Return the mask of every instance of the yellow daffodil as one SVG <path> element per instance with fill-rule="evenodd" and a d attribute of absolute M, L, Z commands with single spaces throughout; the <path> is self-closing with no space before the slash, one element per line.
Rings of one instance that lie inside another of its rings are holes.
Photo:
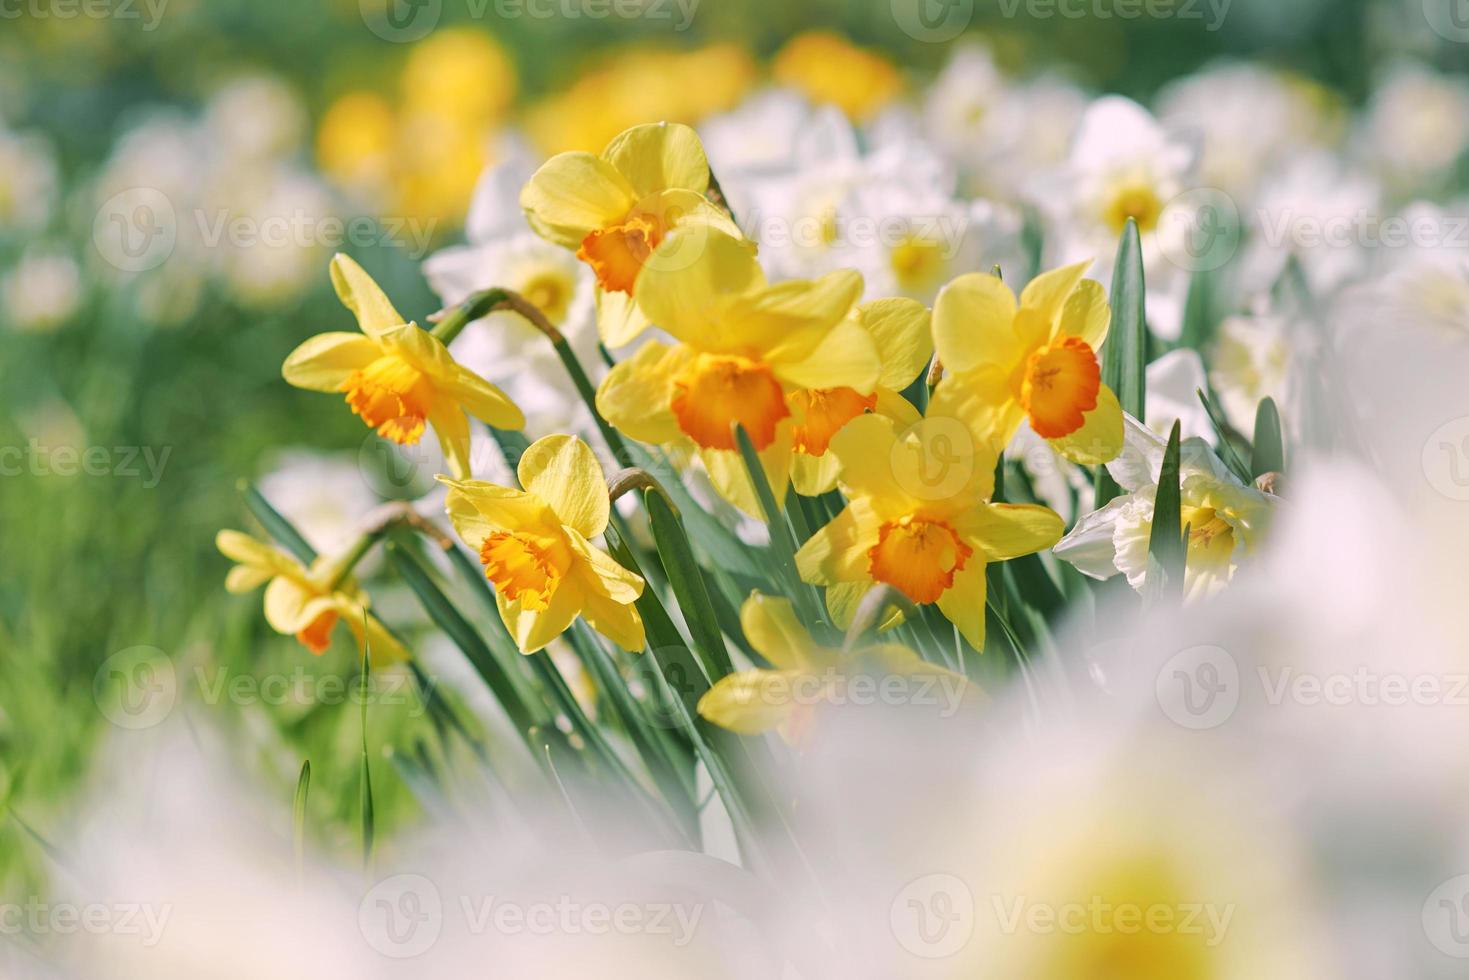
<path fill-rule="evenodd" d="M 1018 303 L 1012 291 L 997 276 L 975 273 L 958 277 L 940 292 L 934 308 L 934 340 L 946 376 L 935 392 L 931 413 L 961 417 L 1005 446 L 1024 419 L 1064 457 L 1089 466 L 1109 461 L 1120 451 L 1123 439 L 1122 411 L 1115 395 L 1102 381 L 1098 351 L 1107 334 L 1111 313 L 1101 284 L 1082 278 L 1089 261 L 1041 274 L 1024 289 Z"/>
<path fill-rule="evenodd" d="M 873 394 L 882 371 L 873 337 L 851 314 L 863 290 L 860 274 L 850 270 L 837 271 L 817 280 L 768 284 L 744 241 L 718 232 L 703 234 L 698 258 L 681 270 L 660 261 L 652 263 L 642 273 L 642 302 L 649 315 L 679 342 L 673 346 L 652 340 L 610 371 L 597 394 L 597 408 L 612 424 L 636 439 L 654 444 L 693 442 L 719 493 L 749 514 L 761 515 L 732 430 L 737 422 L 747 431 L 779 502 L 788 483 L 798 422 L 814 428 L 817 417 L 811 405 L 792 407 L 793 396 L 804 390 L 851 390 L 860 402 Z M 682 229 L 672 232 L 660 249 L 682 250 Z"/>
<path fill-rule="evenodd" d="M 666 267 L 680 269 L 698 254 L 700 239 L 684 236 L 684 248 L 677 251 L 659 247 L 676 227 L 706 224 L 738 237 L 740 232 L 727 215 L 704 198 L 711 175 L 702 145 L 694 131 L 685 125 L 662 123 L 633 127 L 614 139 L 599 156 L 584 152 L 566 152 L 551 158 L 531 177 L 521 193 L 521 204 L 532 227 L 547 240 L 573 250 L 597 275 L 598 328 L 605 345 L 619 348 L 634 339 L 651 322 L 637 302 L 639 275 L 657 251 Z"/>
<path fill-rule="evenodd" d="M 344 393 L 350 409 L 381 436 L 399 444 L 416 444 L 426 424 L 433 427 L 452 473 L 461 479 L 469 475 L 470 428 L 467 413 L 501 429 L 521 429 L 525 423 L 522 413 L 501 390 L 455 362 L 445 344 L 402 317 L 374 281 L 349 257 L 337 254 L 331 265 L 332 282 L 342 302 L 356 314 L 362 333 L 336 332 L 317 335 L 299 346 L 287 358 L 281 370 L 286 382 L 308 390 Z"/>
<path fill-rule="evenodd" d="M 871 335 L 881 365 L 876 388 L 866 396 L 850 387 L 800 390 L 788 398 L 794 424 L 791 481 L 798 493 L 814 496 L 835 488 L 838 468 L 836 457 L 827 451 L 832 437 L 854 418 L 871 410 L 911 425 L 921 414 L 900 394 L 924 369 L 933 353 L 929 310 L 912 299 L 890 298 L 865 304 L 855 312 L 856 320 Z"/>
<path fill-rule="evenodd" d="M 997 453 L 989 444 L 975 440 L 968 426 L 954 419 L 929 417 L 903 430 L 890 418 L 871 413 L 851 421 L 832 441 L 830 449 L 840 463 L 840 484 L 850 503 L 833 521 L 814 534 L 797 553 L 797 565 L 803 580 L 828 587 L 828 604 L 839 624 L 848 622 L 859 598 L 876 582 L 891 585 L 917 604 L 935 603 L 976 649 L 983 649 L 986 563 L 1020 556 L 1054 546 L 1063 532 L 1063 521 L 1049 509 L 1033 505 L 990 504 Z"/>
<path fill-rule="evenodd" d="M 706 720 L 742 735 L 757 735 L 776 729 L 788 743 L 801 742 L 819 705 L 864 700 L 852 687 L 852 678 L 875 673 L 924 681 L 907 691 L 900 685 L 886 685 L 895 698 L 907 697 L 907 702 L 954 711 L 964 699 L 982 699 L 979 689 L 970 687 L 962 675 L 927 662 L 907 648 L 894 644 L 874 644 L 849 652 L 817 644 L 799 620 L 789 599 L 772 597 L 755 592 L 743 603 L 740 616 L 742 629 L 753 648 L 772 664 L 772 669 L 750 669 L 725 676 L 701 697 L 696 709 Z"/>
<path fill-rule="evenodd" d="M 568 628 L 577 615 L 621 647 L 636 651 L 644 647 L 644 625 L 633 603 L 641 594 L 645 583 L 590 542 L 605 531 L 611 510 L 604 474 L 589 446 L 570 435 L 551 435 L 537 441 L 524 452 L 517 471 L 523 491 L 479 481 L 440 480 L 450 488 L 445 507 L 461 538 L 478 553 L 488 579 L 494 584 L 501 617 L 521 652 L 539 651 Z"/>
<path fill-rule="evenodd" d="M 864 121 L 892 102 L 902 91 L 903 79 L 899 70 L 891 61 L 870 50 L 858 47 L 840 35 L 824 31 L 810 31 L 794 37 L 783 47 L 774 60 L 773 73 L 779 83 L 797 89 L 816 104 L 834 104 L 855 120 Z"/>
<path fill-rule="evenodd" d="M 368 648 L 374 663 L 398 662 L 408 659 L 408 652 L 373 615 L 363 613 L 370 603 L 367 595 L 349 578 L 337 583 L 341 567 L 339 559 L 321 555 L 309 568 L 281 550 L 235 530 L 221 530 L 215 539 L 219 552 L 237 563 L 228 573 L 225 585 L 230 593 L 243 594 L 265 585 L 264 610 L 267 623 L 280 634 L 291 635 L 314 654 L 321 655 L 328 647 L 337 622 L 345 622 L 360 649 Z"/>

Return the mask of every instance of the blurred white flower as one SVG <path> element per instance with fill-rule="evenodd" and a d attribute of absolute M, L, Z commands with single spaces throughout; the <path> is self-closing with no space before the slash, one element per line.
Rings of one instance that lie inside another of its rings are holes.
<path fill-rule="evenodd" d="M 43 137 L 33 133 L 18 133 L 7 131 L 0 123 L 0 231 L 34 232 L 44 228 L 51 216 L 58 191 L 59 174 L 51 144 Z"/>
<path fill-rule="evenodd" d="M 0 285 L 7 321 L 17 329 L 29 331 L 44 331 L 61 325 L 76 311 L 82 297 L 83 288 L 80 271 L 74 259 L 64 252 L 35 247 L 26 249 L 16 266 L 5 273 Z"/>
<path fill-rule="evenodd" d="M 1299 367 L 1294 351 L 1301 343 L 1286 316 L 1266 308 L 1247 315 L 1230 316 L 1221 321 L 1209 353 L 1209 380 L 1231 425 L 1241 433 L 1251 434 L 1260 401 L 1267 397 L 1273 398 L 1288 425 L 1296 393 L 1291 382 L 1293 370 Z"/>
<path fill-rule="evenodd" d="M 355 458 L 345 455 L 330 455 L 303 449 L 284 450 L 272 461 L 270 469 L 257 481 L 257 489 L 283 516 L 295 526 L 319 554 L 339 554 L 348 550 L 359 537 L 365 517 L 382 502 L 371 488 Z M 365 563 L 377 559 L 375 550 L 359 567 L 365 573 L 371 570 Z"/>
<path fill-rule="evenodd" d="M 1469 147 L 1469 78 L 1442 74 L 1414 61 L 1394 64 L 1374 91 L 1363 116 L 1357 139 L 1359 151 L 1393 189 L 1410 192 L 1441 183 Z"/>
<path fill-rule="evenodd" d="M 1256 209 L 1245 217 L 1251 233 L 1241 260 L 1239 288 L 1246 294 L 1263 293 L 1274 287 L 1292 255 L 1300 261 L 1310 288 L 1319 296 L 1362 274 L 1367 264 L 1366 247 L 1375 242 L 1382 217 L 1380 189 L 1375 181 L 1326 151 L 1298 154 L 1269 175 L 1262 188 Z"/>
<path fill-rule="evenodd" d="M 1207 389 L 1204 363 L 1198 352 L 1189 348 L 1179 348 L 1164 354 L 1146 366 L 1146 403 L 1147 427 L 1166 438 L 1175 420 L 1180 422 L 1181 438 L 1209 438 L 1212 434 L 1211 422 L 1196 392 Z"/>
<path fill-rule="evenodd" d="M 258 74 L 233 78 L 211 96 L 203 114 L 203 126 L 214 149 L 218 154 L 254 162 L 281 161 L 298 150 L 307 122 L 305 109 L 299 98 L 283 80 L 274 75 Z"/>
<path fill-rule="evenodd" d="M 1186 598 L 1201 598 L 1221 590 L 1259 543 L 1257 539 L 1267 523 L 1274 498 L 1240 482 L 1201 439 L 1184 440 L 1180 456 L 1181 526 L 1189 527 L 1184 588 Z M 1054 553 L 1091 577 L 1104 579 L 1121 572 L 1135 590 L 1141 591 L 1146 577 L 1155 497 L 1166 441 L 1128 415 L 1123 452 L 1106 467 L 1125 494 L 1082 518 L 1054 549 Z"/>

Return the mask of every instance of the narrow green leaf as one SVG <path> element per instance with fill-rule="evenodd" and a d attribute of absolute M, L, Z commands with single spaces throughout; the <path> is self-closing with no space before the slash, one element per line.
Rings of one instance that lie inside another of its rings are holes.
<path fill-rule="evenodd" d="M 1145 590 L 1150 602 L 1170 597 L 1181 597 L 1186 559 L 1186 547 L 1181 528 L 1180 471 L 1180 425 L 1176 420 L 1171 431 L 1163 459 L 1155 498 L 1153 518 L 1149 544 L 1149 557 Z"/>
<path fill-rule="evenodd" d="M 1215 327 L 1213 312 L 1214 273 L 1207 269 L 1199 269 L 1192 274 L 1184 307 L 1182 327 L 1178 346 L 1192 349 L 1201 353 L 1212 343 Z"/>
<path fill-rule="evenodd" d="M 283 546 L 304 564 L 310 564 L 317 556 L 316 552 L 295 527 L 288 521 L 251 485 L 242 481 L 238 486 L 247 507 L 274 540 Z"/>
<path fill-rule="evenodd" d="M 1255 421 L 1251 468 L 1251 476 L 1257 478 L 1266 473 L 1274 472 L 1281 473 L 1285 471 L 1286 461 L 1283 428 L 1277 407 L 1272 398 L 1266 397 L 1259 403 Z"/>
<path fill-rule="evenodd" d="M 1116 395 L 1124 412 L 1140 420 L 1145 418 L 1145 375 L 1148 341 L 1145 304 L 1145 281 L 1140 238 L 1136 222 L 1129 218 L 1120 240 L 1115 265 L 1110 296 L 1111 324 L 1102 354 L 1101 379 Z M 1097 469 L 1095 506 L 1099 508 L 1121 494 L 1121 490 L 1103 466 Z"/>
<path fill-rule="evenodd" d="M 370 675 L 370 645 L 365 643 L 361 661 L 361 670 L 359 680 L 361 743 L 360 776 L 360 805 L 363 866 L 370 875 L 372 869 L 375 839 L 375 818 L 367 734 L 368 712 L 368 694 Z"/>
<path fill-rule="evenodd" d="M 1231 429 L 1223 415 L 1203 390 L 1196 390 L 1196 394 L 1204 408 L 1215 431 L 1218 443 L 1218 453 L 1221 460 L 1241 482 L 1247 484 L 1253 480 L 1250 469 L 1243 461 L 1236 450 L 1230 437 Z"/>
<path fill-rule="evenodd" d="M 800 580 L 795 561 L 796 548 L 790 525 L 777 503 L 752 441 L 743 427 L 736 425 L 735 432 L 737 443 L 762 511 L 766 517 L 770 535 L 770 550 L 786 591 L 808 623 L 816 625 L 825 621 L 825 614 L 815 591 Z"/>
<path fill-rule="evenodd" d="M 646 490 L 643 495 L 657 549 L 671 588 L 683 613 L 696 649 L 711 680 L 716 681 L 732 672 L 733 667 L 718 624 L 718 616 L 712 604 L 706 583 L 677 516 L 662 493 L 654 490 Z"/>
<path fill-rule="evenodd" d="M 304 880 L 305 830 L 308 796 L 311 774 L 311 765 L 309 759 L 304 761 L 299 774 L 293 801 L 293 838 L 298 884 Z"/>

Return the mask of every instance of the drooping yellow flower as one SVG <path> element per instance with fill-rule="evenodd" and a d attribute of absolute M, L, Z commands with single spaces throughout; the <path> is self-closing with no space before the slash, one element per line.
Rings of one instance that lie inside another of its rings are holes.
<path fill-rule="evenodd" d="M 881 364 L 876 388 L 867 396 L 849 387 L 800 390 L 788 398 L 794 422 L 791 480 L 798 493 L 815 496 L 835 488 L 838 468 L 836 457 L 827 451 L 832 437 L 854 418 L 871 410 L 910 425 L 921 415 L 900 393 L 921 374 L 933 353 L 929 310 L 919 302 L 903 298 L 887 298 L 862 305 L 854 314 L 859 324 L 871 335 Z"/>
<path fill-rule="evenodd" d="M 522 413 L 501 390 L 455 362 L 444 343 L 402 317 L 374 281 L 349 257 L 337 254 L 331 265 L 332 282 L 341 300 L 357 317 L 362 333 L 336 332 L 317 335 L 297 347 L 287 358 L 281 372 L 288 383 L 308 390 L 343 393 L 351 410 L 380 435 L 399 444 L 417 444 L 426 425 L 433 427 L 454 476 L 462 478 L 469 476 L 470 427 L 466 412 L 499 429 L 521 429 L 525 423 Z"/>
<path fill-rule="evenodd" d="M 757 735 L 776 729 L 787 742 L 797 744 L 803 739 L 819 706 L 861 700 L 852 696 L 851 682 L 854 677 L 876 673 L 934 680 L 906 692 L 889 685 L 897 698 L 908 692 L 911 702 L 952 712 L 965 700 L 981 700 L 984 695 L 961 675 L 925 661 L 908 648 L 894 644 L 873 644 L 848 652 L 818 644 L 800 622 L 790 600 L 753 592 L 743 605 L 740 613 L 741 627 L 752 647 L 772 664 L 773 669 L 753 669 L 726 675 L 701 697 L 696 710 L 708 721 L 742 735 Z"/>
<path fill-rule="evenodd" d="M 365 614 L 370 598 L 349 578 L 333 586 L 340 570 L 340 559 L 322 555 L 309 568 L 281 550 L 235 530 L 221 530 L 216 537 L 217 550 L 237 563 L 226 576 L 226 589 L 232 593 L 243 594 L 265 584 L 264 610 L 267 623 L 280 634 L 292 635 L 313 654 L 321 655 L 328 648 L 331 635 L 338 622 L 345 622 L 360 649 L 369 648 L 373 663 L 399 662 L 408 659 L 409 653 L 373 615 Z"/>
<path fill-rule="evenodd" d="M 720 494 L 749 514 L 761 514 L 732 430 L 737 422 L 747 431 L 779 502 L 789 480 L 798 420 L 790 402 L 799 391 L 848 389 L 864 400 L 872 394 L 882 373 L 873 337 L 851 314 L 862 292 L 861 276 L 846 269 L 812 281 L 796 280 L 769 285 L 744 240 L 704 228 L 694 259 L 684 269 L 664 260 L 664 248 L 681 255 L 688 243 L 679 240 L 689 229 L 673 231 L 642 275 L 642 301 L 649 315 L 679 342 L 673 346 L 652 340 L 611 370 L 599 389 L 596 406 L 606 419 L 633 438 L 656 445 L 692 441 Z M 803 424 L 815 424 L 811 411 L 801 407 Z"/>
<path fill-rule="evenodd" d="M 704 198 L 710 176 L 708 163 L 697 135 L 688 126 L 662 123 L 632 127 L 613 140 L 599 156 L 583 152 L 562 153 L 548 160 L 533 176 L 522 191 L 521 204 L 532 227 L 547 240 L 573 250 L 597 275 L 598 328 L 605 345 L 619 348 L 634 339 L 651 322 L 638 304 L 640 274 L 658 249 L 666 266 L 675 269 L 688 264 L 696 255 L 701 239 L 685 238 L 685 248 L 677 252 L 659 248 L 675 228 L 706 224 L 739 238 L 740 232 L 727 215 Z"/>
<path fill-rule="evenodd" d="M 903 89 L 903 79 L 897 67 L 889 60 L 869 50 L 858 47 L 839 35 L 823 31 L 813 31 L 798 35 L 787 43 L 776 56 L 772 70 L 777 81 L 802 91 L 814 104 L 835 104 L 854 120 L 865 121 L 891 102 Z"/>
<path fill-rule="evenodd" d="M 637 651 L 644 647 L 644 626 L 634 603 L 643 591 L 644 581 L 590 542 L 606 529 L 611 511 L 604 474 L 592 450 L 581 440 L 569 435 L 551 435 L 534 442 L 523 454 L 517 472 L 523 491 L 480 481 L 441 480 L 450 488 L 445 507 L 462 540 L 477 552 L 488 579 L 495 585 L 498 608 L 505 625 L 523 654 L 539 651 L 568 628 L 579 614 L 588 624 L 625 649 Z"/>
<path fill-rule="evenodd" d="M 975 273 L 958 277 L 940 292 L 934 309 L 934 340 L 946 376 L 935 392 L 930 414 L 957 415 L 1006 446 L 1023 419 L 1064 457 L 1085 465 L 1103 464 L 1117 456 L 1123 441 L 1122 411 L 1115 395 L 1102 381 L 1098 350 L 1107 334 L 1111 313 L 1101 284 L 1082 278 L 1089 261 L 1041 274 L 1024 289 L 1018 303 L 1012 291 L 996 276 Z"/>
<path fill-rule="evenodd" d="M 929 417 L 903 430 L 891 418 L 871 413 L 851 421 L 832 441 L 830 449 L 840 462 L 840 484 L 850 503 L 833 521 L 815 533 L 797 553 L 798 570 L 805 581 L 828 587 L 828 604 L 839 624 L 848 622 L 861 596 L 877 582 L 891 585 L 917 604 L 935 603 L 976 649 L 983 649 L 986 563 L 1014 558 L 1053 546 L 1064 531 L 1062 519 L 1046 507 L 990 503 L 997 453 L 990 444 L 974 439 L 968 426 L 953 419 Z"/>

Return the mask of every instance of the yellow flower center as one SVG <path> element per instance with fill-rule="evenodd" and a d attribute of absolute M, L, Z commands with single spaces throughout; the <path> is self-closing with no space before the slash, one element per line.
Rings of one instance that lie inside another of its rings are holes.
<path fill-rule="evenodd" d="M 431 410 L 434 392 L 426 375 L 399 357 L 391 354 L 380 357 L 348 377 L 339 390 L 344 391 L 350 408 L 383 437 L 401 445 L 417 443 Z"/>
<path fill-rule="evenodd" d="M 1157 226 L 1164 205 L 1152 187 L 1142 183 L 1127 183 L 1116 188 L 1104 210 L 1104 217 L 1107 224 L 1115 234 L 1120 234 L 1125 227 L 1127 219 L 1131 218 L 1136 222 L 1140 233 L 1149 232 Z"/>
<path fill-rule="evenodd" d="M 952 528 L 944 522 L 910 516 L 886 524 L 880 528 L 878 543 L 869 550 L 869 573 L 874 580 L 892 585 L 916 603 L 933 603 L 952 585 L 955 574 L 964 568 L 972 553 L 972 548 L 963 542 Z"/>
<path fill-rule="evenodd" d="M 1100 367 L 1093 349 L 1080 338 L 1067 336 L 1039 348 L 1029 355 L 1021 384 L 1020 401 L 1033 430 L 1042 437 L 1052 439 L 1068 435 L 1083 426 L 1085 413 L 1096 408 L 1100 382 Z"/>
<path fill-rule="evenodd" d="M 297 640 L 314 654 L 319 655 L 323 654 L 330 644 L 330 635 L 338 620 L 338 613 L 329 610 L 320 614 L 310 623 L 295 634 Z"/>
<path fill-rule="evenodd" d="M 480 557 L 488 578 L 509 602 L 519 601 L 524 610 L 543 610 L 547 608 L 569 565 L 569 555 L 565 554 L 565 546 L 559 542 L 524 532 L 494 532 L 485 539 L 480 551 Z"/>
<path fill-rule="evenodd" d="M 1181 522 L 1189 528 L 1188 553 L 1188 565 L 1195 568 L 1227 566 L 1233 554 L 1235 542 L 1232 526 L 1210 506 L 1182 506 L 1181 511 Z"/>
<path fill-rule="evenodd" d="M 937 282 L 942 276 L 944 266 L 942 246 L 933 240 L 917 236 L 910 236 L 893 248 L 890 254 L 890 265 L 901 289 L 911 292 L 919 291 Z"/>
<path fill-rule="evenodd" d="M 790 414 L 782 387 L 768 365 L 741 356 L 700 354 L 675 380 L 670 406 L 682 431 L 703 448 L 731 450 L 737 448 L 732 428 L 736 421 L 744 427 L 757 451 L 767 448 L 774 440 L 777 424 Z"/>
<path fill-rule="evenodd" d="M 807 389 L 796 392 L 789 399 L 797 421 L 792 430 L 794 451 L 813 456 L 820 456 L 826 453 L 832 438 L 852 419 L 876 407 L 876 394 L 864 396 L 848 386 L 829 389 Z"/>
<path fill-rule="evenodd" d="M 592 232 L 584 238 L 576 256 L 590 265 L 603 289 L 631 294 L 643 264 L 662 239 L 664 230 L 658 216 L 647 213 L 631 213 L 620 223 Z"/>
<path fill-rule="evenodd" d="M 517 291 L 540 310 L 554 324 L 561 324 L 566 317 L 575 288 L 575 284 L 564 270 L 552 267 L 534 269 L 523 281 Z"/>

